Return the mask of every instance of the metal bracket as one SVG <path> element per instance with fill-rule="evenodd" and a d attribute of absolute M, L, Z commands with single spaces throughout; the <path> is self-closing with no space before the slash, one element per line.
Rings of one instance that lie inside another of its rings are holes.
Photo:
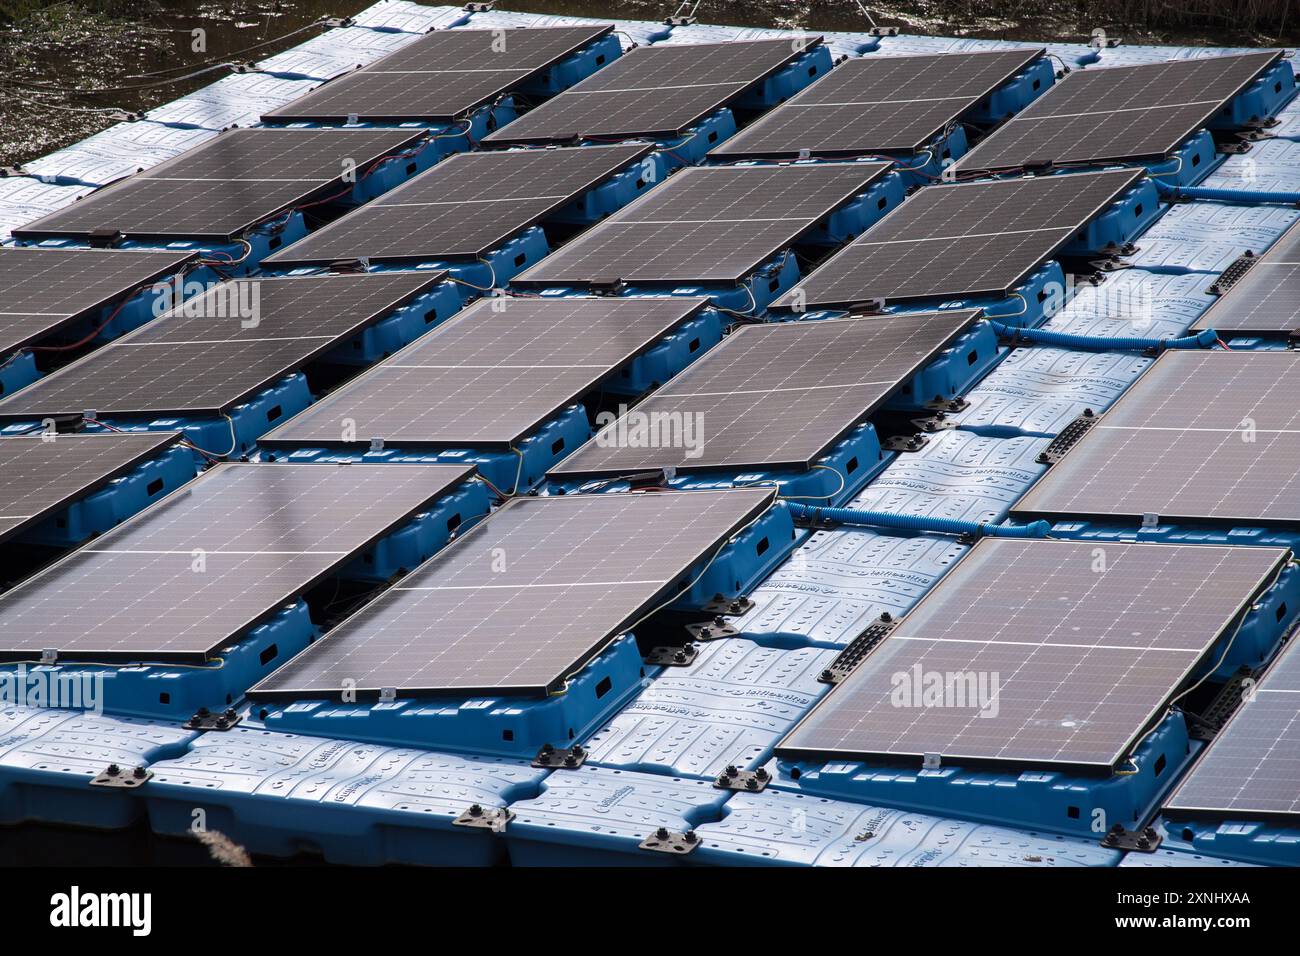
<path fill-rule="evenodd" d="M 1248 250 L 1229 265 L 1210 286 L 1208 290 L 1211 295 L 1223 295 L 1233 287 L 1256 263 L 1258 259 L 1253 252 Z"/>
<path fill-rule="evenodd" d="M 674 855 L 686 855 L 693 851 L 699 844 L 699 838 L 693 830 L 683 832 L 671 831 L 661 826 L 651 835 L 643 840 L 639 845 L 640 849 Z"/>
<path fill-rule="evenodd" d="M 875 37 L 893 37 L 899 35 L 899 27 L 895 26 L 889 26 L 887 27 L 872 27 L 869 31 L 869 35 Z"/>
<path fill-rule="evenodd" d="M 697 18 L 693 16 L 669 16 L 664 21 L 665 24 L 673 27 L 694 25 L 697 21 Z"/>
<path fill-rule="evenodd" d="M 931 434 L 956 428 L 956 424 L 947 420 L 946 412 L 938 411 L 932 417 L 912 419 L 911 424 L 923 434 Z"/>
<path fill-rule="evenodd" d="M 970 403 L 963 396 L 955 396 L 950 399 L 937 398 L 922 405 L 925 410 L 938 412 L 955 413 L 963 411 L 970 407 Z"/>
<path fill-rule="evenodd" d="M 1229 140 L 1217 144 L 1220 151 L 1227 154 L 1236 155 L 1247 153 L 1253 148 L 1252 143 L 1243 139 L 1238 139 L 1234 141 Z"/>
<path fill-rule="evenodd" d="M 471 2 L 466 4 L 463 9 L 467 12 L 473 13 L 488 12 L 494 9 L 495 4 L 495 0 L 485 0 L 485 2 Z"/>
<path fill-rule="evenodd" d="M 727 598 L 718 593 L 712 600 L 704 605 L 702 610 L 707 613 L 728 616 L 741 616 L 749 612 L 755 606 L 753 601 L 743 596 L 732 598 Z"/>
<path fill-rule="evenodd" d="M 899 435 L 888 438 L 881 442 L 881 448 L 886 451 L 909 452 L 917 452 L 929 442 L 923 433 L 910 436 Z"/>
<path fill-rule="evenodd" d="M 1188 734 L 1194 739 L 1206 741 L 1213 739 L 1225 725 L 1243 701 L 1242 688 L 1246 681 L 1254 679 L 1255 671 L 1244 664 L 1225 684 L 1200 714 L 1190 714 L 1194 718 Z"/>
<path fill-rule="evenodd" d="M 625 284 L 623 278 L 615 277 L 616 278 L 594 279 L 588 281 L 588 289 L 593 296 L 615 296 L 621 294 L 625 288 Z"/>
<path fill-rule="evenodd" d="M 651 649 L 643 659 L 644 663 L 649 665 L 668 666 L 687 666 L 693 663 L 698 656 L 699 649 L 693 642 L 678 647 L 668 646 L 658 646 Z"/>
<path fill-rule="evenodd" d="M 834 685 L 843 681 L 897 626 L 897 622 L 887 611 L 864 630 L 846 647 L 840 652 L 827 668 L 822 671 L 818 678 L 819 682 Z"/>
<path fill-rule="evenodd" d="M 355 23 L 351 17 L 325 17 L 320 21 L 322 26 L 327 29 L 347 27 Z"/>
<path fill-rule="evenodd" d="M 751 792 L 762 792 L 771 780 L 771 776 L 763 767 L 753 771 L 743 771 L 734 766 L 727 766 L 722 774 L 717 777 L 714 782 L 714 787 L 718 789 Z"/>
<path fill-rule="evenodd" d="M 485 808 L 477 803 L 472 805 L 463 812 L 453 821 L 453 825 L 463 827 L 487 829 L 493 832 L 503 832 L 515 816 L 514 812 L 507 808 Z"/>
<path fill-rule="evenodd" d="M 544 744 L 531 763 L 532 767 L 542 769 L 576 769 L 582 766 L 587 756 L 585 749 L 579 745 L 575 745 L 570 748 L 557 748 L 550 744 Z"/>
<path fill-rule="evenodd" d="M 1115 824 L 1100 842 L 1101 846 L 1113 849 L 1150 853 L 1154 853 L 1161 843 L 1163 839 L 1162 835 L 1152 827 L 1131 831 L 1124 828 L 1122 824 Z"/>
<path fill-rule="evenodd" d="M 714 617 L 713 621 L 688 624 L 684 627 L 694 641 L 705 642 L 736 636 L 740 633 L 738 629 L 720 617 Z"/>
<path fill-rule="evenodd" d="M 1090 409 L 1085 409 L 1084 413 L 1068 424 L 1037 457 L 1036 461 L 1041 464 L 1053 465 L 1060 461 L 1064 456 L 1100 419 Z"/>
<path fill-rule="evenodd" d="M 220 713 L 214 713 L 204 706 L 198 710 L 190 719 L 183 724 L 183 729 L 205 731 L 227 731 L 232 729 L 240 723 L 243 718 L 231 707 Z"/>
<path fill-rule="evenodd" d="M 126 789 L 134 789 L 143 785 L 153 776 L 153 772 L 142 766 L 137 766 L 128 772 L 116 764 L 110 764 L 98 775 L 90 781 L 91 786 L 95 786 Z"/>

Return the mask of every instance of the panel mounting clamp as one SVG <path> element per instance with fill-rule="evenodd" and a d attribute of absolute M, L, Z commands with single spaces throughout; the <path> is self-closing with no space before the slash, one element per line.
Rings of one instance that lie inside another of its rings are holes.
<path fill-rule="evenodd" d="M 818 678 L 819 682 L 834 685 L 841 683 L 897 626 L 897 622 L 889 612 L 883 612 L 878 619 L 870 624 L 839 653 L 827 668 L 822 671 Z"/>
<path fill-rule="evenodd" d="M 1037 457 L 1036 461 L 1040 464 L 1054 465 L 1097 423 L 1098 418 L 1091 409 L 1085 409 L 1083 413 L 1068 424 L 1061 431 Z"/>

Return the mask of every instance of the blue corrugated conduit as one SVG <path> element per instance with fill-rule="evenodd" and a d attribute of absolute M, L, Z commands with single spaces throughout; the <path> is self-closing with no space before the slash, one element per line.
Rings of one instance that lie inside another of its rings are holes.
<path fill-rule="evenodd" d="M 1179 186 L 1173 186 L 1154 179 L 1159 195 L 1173 199 L 1196 199 L 1246 203 L 1275 203 L 1300 204 L 1300 192 L 1260 191 Z"/>
<path fill-rule="evenodd" d="M 1218 334 L 1212 329 L 1203 330 L 1195 334 L 1176 338 L 1157 338 L 1092 336 L 1010 326 L 988 319 L 987 321 L 998 337 L 1013 341 L 1060 347 L 1073 350 L 1128 351 L 1210 348 L 1220 340 Z"/>
<path fill-rule="evenodd" d="M 1043 538 L 1048 536 L 1052 525 L 1048 521 L 1039 520 L 1023 526 L 1009 526 L 928 516 L 919 516 L 877 511 L 811 506 L 786 501 L 792 517 L 799 520 L 845 525 L 860 525 L 923 532 L 934 532 L 943 534 L 1013 538 Z"/>

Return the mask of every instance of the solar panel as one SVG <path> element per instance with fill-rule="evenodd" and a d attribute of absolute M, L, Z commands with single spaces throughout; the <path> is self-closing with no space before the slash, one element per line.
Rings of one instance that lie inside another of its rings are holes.
<path fill-rule="evenodd" d="M 892 301 L 1006 294 L 1142 176 L 1137 170 L 1114 170 L 1104 172 L 925 187 L 820 266 L 775 304 L 777 309 L 794 309 L 801 301 L 808 309 L 845 307 L 879 300 Z"/>
<path fill-rule="evenodd" d="M 739 281 L 812 229 L 816 223 L 888 171 L 888 163 L 854 163 L 791 166 L 693 167 L 685 169 L 511 281 L 517 286 L 583 286 L 620 280 L 646 285 Z"/>
<path fill-rule="evenodd" d="M 1166 352 L 1015 507 L 1016 514 L 1140 520 L 1150 513 L 1165 521 L 1197 521 L 1289 524 L 1300 522 L 1300 413 L 1294 397 L 1300 385 L 1300 356 L 1282 351 L 1241 352 Z"/>
<path fill-rule="evenodd" d="M 649 152 L 647 145 L 461 153 L 264 260 L 268 264 L 285 267 L 363 257 L 374 263 L 402 263 L 449 259 L 476 259 L 558 210 Z"/>
<path fill-rule="evenodd" d="M 0 597 L 0 657 L 39 657 L 43 649 L 55 649 L 61 659 L 103 660 L 200 661 L 229 644 L 469 476 L 473 469 L 447 465 L 275 464 L 226 463 L 215 466 L 203 476 Z"/>
<path fill-rule="evenodd" d="M 878 407 L 976 320 L 978 311 L 961 311 L 744 326 L 621 418 L 607 426 L 551 473 L 559 477 L 630 473 L 641 469 L 672 467 L 680 470 L 808 467 L 857 424 Z M 681 424 L 677 441 L 672 431 L 642 437 L 639 424 L 655 421 Z M 690 442 L 684 440 L 689 428 L 694 434 Z"/>
<path fill-rule="evenodd" d="M 1179 785 L 1165 807 L 1166 815 L 1173 818 L 1211 814 L 1218 817 L 1287 818 L 1293 821 L 1300 812 L 1300 720 L 1297 715 L 1300 698 L 1300 646 L 1294 641 L 1287 645 L 1239 708 Z"/>
<path fill-rule="evenodd" d="M 117 302 L 161 278 L 175 274 L 196 257 L 194 253 L 26 248 L 0 248 L 0 353 L 6 354 L 38 341 Z"/>
<path fill-rule="evenodd" d="M 545 28 L 481 30 L 442 30 L 424 35 L 374 63 L 339 78 L 263 116 L 263 122 L 361 122 L 450 121 L 461 117 L 542 75 L 551 66 L 613 30 L 610 24 Z"/>
<path fill-rule="evenodd" d="M 710 151 L 712 158 L 795 158 L 804 150 L 815 157 L 840 157 L 879 153 L 915 153 L 999 87 L 1043 54 L 1041 48 L 882 58 L 867 57 L 847 60 L 822 78 Z"/>
<path fill-rule="evenodd" d="M 7 539 L 105 486 L 108 482 L 129 472 L 142 462 L 155 457 L 179 438 L 175 433 L 152 432 L 145 434 L 115 434 L 93 435 L 65 434 L 0 439 L 0 540 Z"/>
<path fill-rule="evenodd" d="M 780 743 L 777 753 L 797 760 L 810 757 L 911 759 L 937 754 L 943 762 L 1001 762 L 1112 768 L 1163 712 L 1171 698 L 1209 650 L 1272 581 L 1290 556 L 1285 549 L 992 539 L 985 539 L 900 622 L 895 630 Z"/>
<path fill-rule="evenodd" d="M 288 699 L 336 694 L 346 686 L 368 695 L 389 687 L 405 695 L 445 693 L 507 693 L 541 695 L 561 687 L 565 679 L 650 612 L 673 598 L 690 583 L 681 579 L 699 561 L 709 558 L 737 531 L 756 520 L 774 501 L 770 491 L 748 489 L 731 491 L 516 498 L 252 689 L 252 697 Z"/>
<path fill-rule="evenodd" d="M 325 276 L 240 279 L 221 284 L 132 333 L 43 378 L 0 403 L 0 420 L 24 420 L 93 410 L 101 415 L 221 414 L 276 382 L 437 284 L 445 273 L 396 272 Z"/>
<path fill-rule="evenodd" d="M 486 137 L 486 144 L 551 143 L 587 139 L 673 136 L 679 134 L 820 43 L 820 37 L 805 37 L 792 41 L 788 39 L 675 46 L 650 46 L 634 49 L 604 69 Z"/>
<path fill-rule="evenodd" d="M 115 230 L 128 239 L 188 240 L 227 242 L 265 220 L 311 200 L 340 191 L 345 176 L 358 175 L 381 158 L 400 152 L 424 135 L 422 130 L 402 129 L 235 129 L 216 137 L 179 156 L 99 190 L 50 215 L 12 231 L 18 239 L 85 238 L 99 230 Z"/>
<path fill-rule="evenodd" d="M 308 444 L 318 446 L 343 445 L 344 422 L 350 422 L 359 442 L 381 437 L 386 445 L 510 447 L 593 388 L 603 379 L 698 312 L 708 300 L 696 298 L 565 298 L 549 299 L 507 299 L 483 300 L 260 439 L 259 446 L 271 448 Z"/>
<path fill-rule="evenodd" d="M 1229 101 L 1281 56 L 1281 51 L 1271 51 L 1120 67 L 1073 71 L 1044 95 L 991 134 L 956 164 L 962 171 L 1008 169 L 1049 161 L 1056 164 L 1091 164 L 1166 156 L 1205 124 Z"/>
<path fill-rule="evenodd" d="M 1214 329 L 1224 334 L 1239 335 L 1289 333 L 1300 329 L 1300 226 L 1293 225 L 1264 256 L 1260 257 L 1194 325 L 1193 330 Z"/>

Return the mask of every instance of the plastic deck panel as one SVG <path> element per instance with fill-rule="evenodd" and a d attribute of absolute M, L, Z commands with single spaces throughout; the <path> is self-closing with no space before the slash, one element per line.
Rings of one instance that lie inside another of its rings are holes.
<path fill-rule="evenodd" d="M 992 435 L 1054 436 L 1087 408 L 1099 412 L 1110 406 L 1154 359 L 1132 352 L 1082 352 L 1050 347 L 1017 348 L 975 388 L 965 395 L 971 407 L 947 417 L 963 430 Z"/>
<path fill-rule="evenodd" d="M 917 452 L 900 453 L 884 471 L 844 507 L 856 509 L 984 522 L 1000 522 L 1012 506 L 1047 468 L 1034 460 L 1050 441 L 1035 437 L 993 438 L 953 429 L 929 434 L 927 443 Z"/>
<path fill-rule="evenodd" d="M 235 126 L 245 127 L 259 124 L 261 116 L 315 89 L 319 84 L 313 79 L 298 79 L 253 73 L 229 75 L 195 93 L 149 111 L 144 115 L 149 121 L 179 126 L 223 130 Z"/>
<path fill-rule="evenodd" d="M 419 33 L 393 32 L 356 26 L 331 30 L 302 44 L 257 62 L 258 69 L 275 76 L 315 79 L 322 81 L 335 78 L 358 67 L 367 65 L 419 38 Z"/>
<path fill-rule="evenodd" d="M 328 862 L 354 864 L 490 865 L 502 860 L 506 845 L 489 829 L 456 826 L 453 821 L 474 804 L 490 810 L 535 793 L 547 771 L 534 769 L 525 762 L 501 758 L 446 755 L 425 750 L 386 747 L 342 740 L 277 733 L 242 725 L 230 731 L 203 733 L 181 756 L 152 764 L 154 776 L 142 792 L 154 831 L 181 836 L 192 830 L 196 808 L 204 811 L 206 829 L 219 831 L 254 853 L 288 857 L 305 850 L 321 853 Z"/>
<path fill-rule="evenodd" d="M 713 780 L 729 766 L 751 771 L 765 762 L 777 740 L 830 688 L 817 679 L 834 658 L 836 651 L 811 649 L 783 650 L 759 646 L 743 639 L 727 639 L 700 644 L 697 659 L 686 667 L 667 667 L 606 726 L 586 741 L 589 765 Z"/>
<path fill-rule="evenodd" d="M 1209 187 L 1248 191 L 1300 191 L 1300 142 L 1288 139 L 1277 139 L 1255 143 L 1250 152 L 1230 157 L 1200 184 Z"/>
<path fill-rule="evenodd" d="M 1196 868 L 1247 867 L 1256 865 L 1228 859 L 1208 856 L 1174 849 L 1169 849 L 1162 846 L 1153 853 L 1134 852 L 1126 853 L 1118 865 L 1125 868 Z"/>
<path fill-rule="evenodd" d="M 77 825 L 108 829 L 125 827 L 141 817 L 143 811 L 136 789 L 92 787 L 89 782 L 113 763 L 126 770 L 179 753 L 197 734 L 175 725 L 135 719 L 98 716 L 88 712 L 38 707 L 13 706 L 12 697 L 0 711 L 0 823 L 11 825 L 30 821 Z"/>
<path fill-rule="evenodd" d="M 462 6 L 438 5 L 423 5 L 403 0 L 382 0 L 354 15 L 351 19 L 355 25 L 379 31 L 401 31 L 421 34 L 434 29 L 443 29 L 461 24 L 468 19 L 470 13 Z"/>
<path fill-rule="evenodd" d="M 1175 205 L 1140 238 L 1136 254 L 1124 258 L 1142 270 L 1165 269 L 1176 270 L 1187 269 L 1221 273 L 1234 259 L 1248 251 L 1261 255 L 1300 215 L 1300 210 L 1280 205 L 1252 206 L 1198 201 Z M 1300 164 L 1300 150 L 1295 160 Z"/>
<path fill-rule="evenodd" d="M 985 866 L 1102 867 L 1118 865 L 1122 853 L 1100 847 L 1096 841 L 941 818 L 920 813 L 807 796 L 768 789 L 760 794 L 738 792 L 723 808 L 723 820 L 699 825 L 700 848 L 688 859 L 700 864 L 850 867 L 981 867 Z"/>
<path fill-rule="evenodd" d="M 511 863 L 524 866 L 589 865 L 673 865 L 689 861 L 690 857 L 639 849 L 640 843 L 661 827 L 680 834 L 718 816 L 731 792 L 715 788 L 710 781 L 646 774 L 585 765 L 577 770 L 557 770 L 544 779 L 540 796 L 511 804 L 515 816 L 505 831 Z"/>
<path fill-rule="evenodd" d="M 1166 274 L 1133 267 L 1109 274 L 1097 285 L 1086 283 L 1078 287 L 1073 298 L 1041 327 L 1054 331 L 1103 336 L 1132 336 L 1155 337 L 1183 334 L 1215 300 L 1208 291 L 1216 276 L 1197 274 Z"/>
<path fill-rule="evenodd" d="M 100 186 L 158 164 L 196 146 L 217 134 L 214 130 L 177 128 L 158 123 L 141 121 L 116 125 L 64 149 L 25 164 L 23 168 L 26 172 L 60 184 Z"/>
<path fill-rule="evenodd" d="M 1204 47 L 1186 46 L 1182 47 L 1151 45 L 1131 45 L 1121 42 L 1118 46 L 1102 48 L 1096 68 L 1149 64 L 1176 60 L 1197 59 L 1225 55 L 1257 52 L 1257 48 L 1227 47 Z"/>
<path fill-rule="evenodd" d="M 58 210 L 93 191 L 93 187 L 48 184 L 34 178 L 24 177 L 0 178 L 0 242 L 11 241 L 11 230 L 34 221 Z"/>
<path fill-rule="evenodd" d="M 624 49 L 653 43 L 666 39 L 672 30 L 666 23 L 649 21 L 621 20 L 603 17 L 593 18 L 491 10 L 469 14 L 464 22 L 454 25 L 477 29 L 579 25 L 591 23 L 612 23 Z"/>
<path fill-rule="evenodd" d="M 673 27 L 667 39 L 662 41 L 666 45 L 674 45 L 789 38 L 793 41 L 802 36 L 798 32 L 787 30 L 694 23 L 687 25 Z M 836 58 L 861 56 L 877 49 L 880 43 L 879 39 L 868 35 L 829 31 L 809 30 L 801 34 L 807 36 L 822 36 L 824 43 Z"/>
<path fill-rule="evenodd" d="M 755 607 L 742 617 L 730 619 L 744 637 L 769 646 L 812 645 L 836 648 L 846 646 L 885 611 L 898 618 L 913 606 L 970 548 L 950 536 L 934 534 L 889 534 L 866 530 L 817 531 L 750 596 Z"/>
<path fill-rule="evenodd" d="M 886 56 L 906 56 L 922 54 L 935 54 L 1007 49 L 1022 49 L 1028 47 L 1044 48 L 1049 55 L 1054 54 L 1072 66 L 1083 62 L 1096 52 L 1086 44 L 1046 43 L 1028 41 L 975 38 L 957 38 L 901 34 L 896 36 L 881 38 L 875 55 Z"/>

